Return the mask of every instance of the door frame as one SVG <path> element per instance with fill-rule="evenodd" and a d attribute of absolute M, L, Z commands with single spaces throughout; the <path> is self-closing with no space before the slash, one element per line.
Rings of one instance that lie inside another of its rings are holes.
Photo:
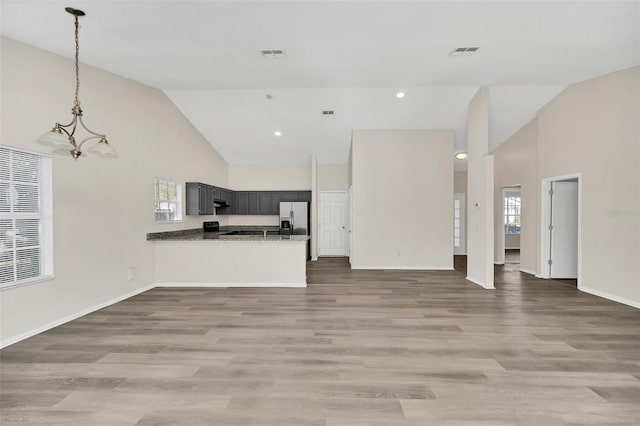
<path fill-rule="evenodd" d="M 348 257 L 350 253 L 349 254 L 348 239 L 348 215 L 349 195 L 348 191 L 344 190 L 337 190 L 335 191 L 319 191 L 318 194 L 318 256 L 332 257 Z M 320 253 L 322 245 L 322 234 L 321 230 L 322 220 L 322 194 L 343 194 L 345 202 L 344 210 L 345 214 L 344 221 L 345 226 L 344 229 L 345 230 L 344 234 L 345 242 L 344 240 L 345 254 L 343 255 L 323 255 Z"/>
<path fill-rule="evenodd" d="M 551 223 L 551 206 L 549 194 L 552 182 L 564 181 L 573 179 L 577 179 L 578 187 L 578 233 L 577 262 L 577 288 L 581 291 L 582 273 L 582 259 L 581 252 L 582 230 L 582 173 L 575 173 L 547 178 L 541 179 L 541 186 L 540 199 L 541 203 L 540 254 L 540 258 L 539 273 L 537 277 L 545 279 L 550 279 L 548 260 L 550 255 L 550 249 L 549 226 Z"/>
<path fill-rule="evenodd" d="M 520 211 L 520 217 L 522 217 L 522 190 L 521 185 L 512 185 L 514 186 L 502 187 L 502 206 L 501 213 L 502 217 L 501 224 L 501 238 L 502 244 L 501 248 L 502 254 L 502 262 L 498 264 L 520 264 L 520 262 L 506 262 L 506 234 L 504 230 L 505 226 L 504 224 L 505 214 L 505 200 L 507 191 L 512 191 L 516 189 L 520 192 L 520 198 L 521 202 Z M 522 247 L 521 240 L 522 225 L 521 223 L 520 240 L 520 252 Z M 499 262 L 494 262 L 497 264 Z"/>

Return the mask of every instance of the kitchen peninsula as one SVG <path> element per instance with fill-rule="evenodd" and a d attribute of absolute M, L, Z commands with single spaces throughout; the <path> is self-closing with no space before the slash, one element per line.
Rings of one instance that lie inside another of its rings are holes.
<path fill-rule="evenodd" d="M 277 235 L 277 227 L 237 227 L 222 229 L 218 232 L 204 232 L 200 229 L 154 233 L 147 234 L 147 239 L 154 244 L 156 281 L 158 286 L 175 287 L 306 287 L 306 254 L 307 242 L 310 237 L 305 235 Z"/>

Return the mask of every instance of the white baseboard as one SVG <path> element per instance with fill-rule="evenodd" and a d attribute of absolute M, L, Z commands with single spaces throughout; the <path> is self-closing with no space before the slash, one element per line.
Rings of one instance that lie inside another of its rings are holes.
<path fill-rule="evenodd" d="M 467 275 L 466 279 L 477 285 L 478 285 L 486 289 L 495 289 L 495 287 L 493 286 L 489 287 L 484 283 L 479 280 L 477 280 L 468 276 Z"/>
<path fill-rule="evenodd" d="M 506 250 L 520 250 L 520 247 L 505 247 Z"/>
<path fill-rule="evenodd" d="M 422 266 L 353 266 L 352 264 L 351 269 L 358 270 L 418 270 L 431 271 L 440 270 L 451 271 L 455 269 L 452 267 L 444 267 Z"/>
<path fill-rule="evenodd" d="M 506 263 L 503 261 L 494 261 L 494 265 L 503 265 Z"/>
<path fill-rule="evenodd" d="M 156 287 L 152 284 L 141 288 L 94 306 L 64 317 L 49 323 L 26 332 L 2 341 L 0 341 L 0 349 L 11 345 L 23 340 L 41 333 L 58 326 L 86 315 L 139 294 L 145 292 Z"/>
<path fill-rule="evenodd" d="M 520 272 L 526 273 L 535 276 L 537 276 L 537 273 L 534 271 L 524 268 L 519 268 Z"/>
<path fill-rule="evenodd" d="M 640 302 L 633 301 L 633 300 L 617 296 L 598 290 L 586 287 L 580 286 L 578 290 L 600 297 L 613 301 L 630 306 L 636 308 L 640 309 Z"/>
<path fill-rule="evenodd" d="M 313 256 L 311 260 L 315 262 L 316 261 L 318 261 L 318 256 L 315 256 L 314 258 Z"/>
<path fill-rule="evenodd" d="M 248 287 L 259 288 L 281 288 L 285 287 L 290 288 L 303 288 L 307 287 L 307 282 L 297 283 L 189 283 L 181 282 L 177 283 L 165 282 L 160 283 L 156 283 L 154 287 L 159 287 L 164 288 L 169 287 L 192 288 L 244 288 Z"/>

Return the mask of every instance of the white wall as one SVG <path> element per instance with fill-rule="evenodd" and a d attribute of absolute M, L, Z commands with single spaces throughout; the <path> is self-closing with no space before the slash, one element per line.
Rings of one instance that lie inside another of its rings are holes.
<path fill-rule="evenodd" d="M 453 243 L 452 239 L 453 213 L 453 130 L 354 130 L 352 138 L 353 234 L 351 262 L 352 268 L 439 269 L 453 269 Z"/>
<path fill-rule="evenodd" d="M 348 174 L 349 168 L 348 164 L 318 164 L 317 174 L 318 184 L 318 191 L 344 191 L 348 190 L 349 183 L 348 180 Z"/>
<path fill-rule="evenodd" d="M 521 128 L 504 143 L 492 152 L 495 161 L 494 174 L 495 190 L 494 194 L 495 218 L 495 263 L 504 263 L 504 255 L 505 243 L 508 247 L 507 237 L 504 233 L 504 214 L 503 187 L 520 186 L 521 204 L 521 233 L 519 238 L 520 256 L 520 270 L 532 274 L 536 274 L 538 269 L 538 238 L 540 233 L 538 224 L 539 210 L 539 182 L 537 169 L 538 157 L 537 139 L 538 135 L 538 122 L 536 118 Z"/>
<path fill-rule="evenodd" d="M 112 161 L 89 156 L 75 161 L 69 157 L 53 156 L 54 256 L 55 279 L 1 291 L 1 340 L 7 341 L 68 316 L 152 284 L 155 280 L 152 246 L 144 239 L 147 232 L 199 227 L 204 217 L 185 216 L 183 224 L 155 225 L 154 220 L 154 176 L 180 181 L 201 181 L 227 187 L 227 164 L 161 91 L 95 68 L 81 65 L 80 97 L 88 127 L 105 133 L 121 157 Z M 6 145 L 39 152 L 47 151 L 34 141 L 58 121 L 70 122 L 73 97 L 73 61 L 6 38 L 1 38 L 1 141 Z M 126 280 L 127 267 L 137 267 L 137 277 L 131 281 Z"/>
<path fill-rule="evenodd" d="M 582 202 L 581 277 L 578 288 L 640 307 L 640 190 L 640 66 L 571 85 L 540 110 L 536 119 L 530 122 L 494 152 L 496 159 L 496 192 L 504 184 L 522 183 L 523 231 L 521 238 L 521 267 L 540 273 L 540 185 L 542 179 L 576 173 L 582 174 Z"/>
<path fill-rule="evenodd" d="M 483 86 L 478 91 L 470 103 L 468 109 L 468 178 L 467 215 L 468 219 L 467 236 L 467 279 L 486 288 L 493 288 L 494 277 L 493 264 L 493 237 L 493 157 L 488 154 L 489 130 L 489 113 L 488 109 L 489 97 L 488 88 Z"/>
<path fill-rule="evenodd" d="M 640 66 L 572 85 L 541 109 L 538 115 L 538 178 L 542 179 L 574 173 L 582 173 L 582 241 L 581 245 L 582 267 L 580 287 L 611 295 L 640 304 L 640 185 Z"/>

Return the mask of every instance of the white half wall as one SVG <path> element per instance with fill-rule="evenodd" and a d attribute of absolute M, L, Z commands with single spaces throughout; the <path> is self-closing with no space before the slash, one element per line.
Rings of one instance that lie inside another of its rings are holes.
<path fill-rule="evenodd" d="M 494 189 L 493 174 L 493 157 L 488 154 L 489 142 L 489 89 L 483 85 L 478 91 L 469 104 L 468 113 L 468 179 L 467 214 L 468 218 L 467 237 L 467 279 L 485 288 L 494 288 L 494 265 L 493 256 L 494 252 L 493 193 Z"/>
<path fill-rule="evenodd" d="M 227 187 L 228 165 L 161 91 L 95 68 L 80 64 L 82 83 L 80 94 L 86 121 L 90 128 L 105 132 L 120 156 L 113 161 L 90 156 L 74 161 L 71 157 L 53 155 L 54 279 L 0 291 L 0 339 L 4 342 L 57 323 L 92 308 L 140 291 L 155 283 L 154 253 L 145 238 L 146 233 L 199 227 L 207 217 L 185 215 L 182 223 L 167 225 L 156 224 L 154 216 L 154 177 L 162 177 L 180 182 L 199 181 Z M 72 60 L 2 37 L 1 42 L 1 95 L 0 136 L 3 144 L 37 152 L 48 152 L 34 141 L 56 123 L 70 120 L 74 86 Z M 135 268 L 134 279 L 127 280 L 128 268 Z"/>
<path fill-rule="evenodd" d="M 360 269 L 453 269 L 453 167 L 452 162 L 454 133 L 450 130 L 354 130 L 352 137 L 352 163 L 353 209 L 351 266 Z"/>

